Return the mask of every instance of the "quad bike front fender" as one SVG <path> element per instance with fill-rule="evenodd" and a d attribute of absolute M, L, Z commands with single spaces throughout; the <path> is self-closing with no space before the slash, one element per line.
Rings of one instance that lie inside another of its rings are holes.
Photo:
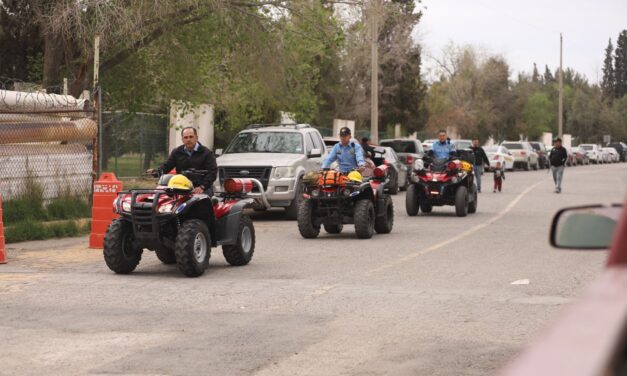
<path fill-rule="evenodd" d="M 216 234 L 217 245 L 234 245 L 237 243 L 240 221 L 243 214 L 243 209 L 253 203 L 254 199 L 244 199 L 232 206 L 228 214 L 218 219 L 216 222 L 215 230 Z"/>

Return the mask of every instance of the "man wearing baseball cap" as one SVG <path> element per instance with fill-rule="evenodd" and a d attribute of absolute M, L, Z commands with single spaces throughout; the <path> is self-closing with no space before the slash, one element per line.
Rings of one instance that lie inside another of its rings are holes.
<path fill-rule="evenodd" d="M 334 146 L 327 157 L 322 166 L 323 169 L 328 169 L 333 162 L 337 160 L 338 162 L 340 172 L 345 174 L 351 171 L 365 166 L 364 153 L 360 144 L 351 141 L 351 130 L 347 127 L 340 128 L 340 142 L 335 145 Z"/>

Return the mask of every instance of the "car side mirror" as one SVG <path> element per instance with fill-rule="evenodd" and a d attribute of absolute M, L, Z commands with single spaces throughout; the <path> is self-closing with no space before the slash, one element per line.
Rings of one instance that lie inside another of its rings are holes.
<path fill-rule="evenodd" d="M 623 210 L 623 206 L 619 204 L 608 206 L 599 205 L 567 208 L 561 210 L 554 216 L 551 228 L 550 239 L 551 245 L 557 248 L 582 249 L 607 249 L 610 247 L 617 224 Z"/>
<path fill-rule="evenodd" d="M 321 149 L 316 148 L 311 150 L 308 155 L 309 158 L 315 158 L 320 157 L 322 156 L 322 152 Z"/>
<path fill-rule="evenodd" d="M 223 153 L 223 149 L 216 149 L 215 151 L 215 155 L 218 156 L 222 155 Z"/>

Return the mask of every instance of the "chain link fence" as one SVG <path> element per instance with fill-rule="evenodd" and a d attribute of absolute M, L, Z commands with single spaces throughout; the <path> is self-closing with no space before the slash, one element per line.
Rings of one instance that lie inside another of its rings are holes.
<path fill-rule="evenodd" d="M 35 194 L 46 201 L 65 196 L 77 196 L 89 198 L 95 171 L 95 154 L 94 147 L 98 134 L 97 113 L 90 98 L 76 98 L 72 96 L 46 93 L 39 86 L 8 79 L 0 79 L 0 193 L 5 201 Z"/>
<path fill-rule="evenodd" d="M 118 178 L 131 178 L 140 177 L 145 170 L 162 164 L 168 156 L 169 116 L 161 114 L 117 112 L 102 112 L 102 119 L 103 126 L 102 165 L 103 171 L 114 172 Z"/>

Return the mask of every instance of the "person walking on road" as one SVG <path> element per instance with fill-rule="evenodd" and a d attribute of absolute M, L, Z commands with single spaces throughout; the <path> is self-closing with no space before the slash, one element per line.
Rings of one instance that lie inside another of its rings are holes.
<path fill-rule="evenodd" d="M 562 145 L 562 141 L 560 138 L 556 138 L 553 143 L 553 147 L 550 153 L 549 157 L 553 178 L 555 185 L 555 193 L 561 193 L 561 185 L 563 177 L 564 172 L 565 164 L 568 158 L 567 151 Z"/>
<path fill-rule="evenodd" d="M 501 192 L 502 188 L 502 182 L 505 178 L 505 175 L 504 170 L 501 165 L 501 162 L 497 161 L 495 167 L 493 171 L 494 179 L 494 188 L 493 192 L 496 193 L 498 188 L 498 192 Z"/>
<path fill-rule="evenodd" d="M 472 141 L 472 146 L 471 148 L 474 154 L 474 163 L 473 170 L 475 174 L 477 186 L 477 190 L 480 194 L 481 190 L 481 177 L 484 172 L 484 164 L 489 168 L 490 164 L 488 157 L 484 150 L 479 144 L 478 138 L 474 138 Z"/>

